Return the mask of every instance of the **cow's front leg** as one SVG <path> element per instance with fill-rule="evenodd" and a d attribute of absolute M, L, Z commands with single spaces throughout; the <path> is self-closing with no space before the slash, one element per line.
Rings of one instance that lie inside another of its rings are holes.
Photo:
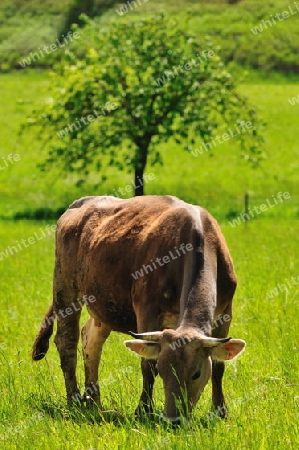
<path fill-rule="evenodd" d="M 227 407 L 226 405 L 222 387 L 222 380 L 225 368 L 224 362 L 213 361 L 212 366 L 212 399 L 213 405 L 217 413 L 221 418 L 225 418 L 227 411 Z"/>
<path fill-rule="evenodd" d="M 140 398 L 139 403 L 135 411 L 135 415 L 141 415 L 144 413 L 151 414 L 153 411 L 153 402 L 152 398 L 153 394 L 153 389 L 155 378 L 157 374 L 157 368 L 156 370 L 157 360 L 150 360 L 142 358 L 141 361 L 141 367 L 143 378 L 143 386 L 142 393 Z"/>
<path fill-rule="evenodd" d="M 134 298 L 134 291 L 132 295 L 134 299 L 133 302 L 134 311 L 137 319 L 137 329 L 138 333 L 144 333 L 150 331 L 159 329 L 159 323 L 156 323 L 160 313 L 159 309 L 154 309 L 150 301 L 145 301 L 151 297 L 147 291 L 149 284 L 145 283 L 140 284 L 136 283 L 134 286 L 135 294 L 138 293 L 138 297 Z M 136 416 L 142 415 L 145 413 L 150 415 L 153 411 L 153 386 L 158 372 L 156 368 L 157 364 L 157 360 L 141 358 L 141 368 L 143 379 L 143 384 L 142 391 L 138 405 L 135 411 Z M 139 300 L 143 298 L 143 302 Z"/>
<path fill-rule="evenodd" d="M 98 370 L 102 352 L 102 348 L 106 340 L 110 333 L 111 329 L 104 324 L 90 317 L 89 319 L 82 329 L 81 335 L 82 337 L 82 344 L 85 373 L 85 388 L 84 399 L 89 404 L 93 404 L 95 403 L 101 406 L 100 401 L 100 388 L 98 378 Z"/>
<path fill-rule="evenodd" d="M 222 381 L 225 369 L 225 363 L 221 361 L 212 361 L 212 399 L 213 405 L 220 418 L 225 418 L 227 412 L 227 408 L 223 392 Z M 212 332 L 212 336 L 218 338 L 223 338 L 228 336 L 229 329 L 232 317 L 232 307 L 231 300 L 221 316 L 215 321 L 216 326 L 214 328 Z M 224 316 L 226 319 L 224 322 Z"/>

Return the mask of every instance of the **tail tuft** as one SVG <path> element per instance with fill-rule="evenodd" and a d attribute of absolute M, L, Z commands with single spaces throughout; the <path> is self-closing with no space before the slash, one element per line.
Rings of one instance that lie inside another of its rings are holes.
<path fill-rule="evenodd" d="M 34 361 L 38 361 L 42 359 L 46 354 L 49 348 L 49 340 L 53 332 L 55 316 L 54 313 L 53 304 L 52 304 L 46 314 L 43 321 L 42 325 L 33 345 L 32 354 L 32 358 Z"/>

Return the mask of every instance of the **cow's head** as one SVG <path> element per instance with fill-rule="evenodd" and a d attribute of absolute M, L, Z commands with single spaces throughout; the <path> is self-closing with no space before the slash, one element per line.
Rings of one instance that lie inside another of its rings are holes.
<path fill-rule="evenodd" d="M 165 402 L 164 418 L 174 423 L 179 422 L 181 414 L 186 415 L 191 412 L 198 401 L 203 390 L 208 381 L 211 376 L 212 366 L 212 359 L 220 361 L 231 360 L 244 350 L 245 346 L 245 341 L 238 339 L 227 338 L 221 339 L 207 337 L 194 330 L 178 330 L 167 329 L 156 332 L 137 334 L 132 333 L 130 334 L 138 339 L 125 341 L 125 345 L 140 356 L 144 358 L 157 361 L 158 372 L 163 381 L 165 394 Z"/>

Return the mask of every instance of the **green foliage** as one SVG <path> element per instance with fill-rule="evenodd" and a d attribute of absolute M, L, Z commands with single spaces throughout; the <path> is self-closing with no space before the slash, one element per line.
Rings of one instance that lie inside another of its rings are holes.
<path fill-rule="evenodd" d="M 231 127 L 242 122 L 250 124 L 250 129 L 242 128 L 235 138 L 241 146 L 243 156 L 255 164 L 261 156 L 261 148 L 263 123 L 258 117 L 255 109 L 250 106 L 246 98 L 237 92 L 236 83 L 226 70 L 211 41 L 207 38 L 201 41 L 183 31 L 176 21 L 161 15 L 154 18 L 136 22 L 126 21 L 112 23 L 108 31 L 100 32 L 91 21 L 81 33 L 80 46 L 85 48 L 85 59 L 80 59 L 73 53 L 68 52 L 66 58 L 53 74 L 51 90 L 45 102 L 28 121 L 28 125 L 39 125 L 38 132 L 43 138 L 45 143 L 51 142 L 50 152 L 45 167 L 56 164 L 68 171 L 78 171 L 84 180 L 95 163 L 99 168 L 104 154 L 110 156 L 109 163 L 119 168 L 143 172 L 147 162 L 152 165 L 162 161 L 158 145 L 172 138 L 187 150 L 193 151 L 196 135 L 204 140 L 212 139 L 218 129 Z M 100 110 L 103 116 L 97 119 L 95 110 Z M 92 114 L 92 120 L 87 119 Z"/>
<path fill-rule="evenodd" d="M 267 71 L 276 70 L 288 73 L 299 73 L 299 67 L 297 53 L 299 42 L 298 12 L 293 2 L 287 3 L 283 0 L 276 0 L 271 2 L 245 1 L 230 7 L 224 6 L 206 5 L 192 9 L 192 19 L 189 25 L 193 31 L 201 30 L 201 33 L 211 36 L 216 44 L 221 44 L 221 51 L 220 55 L 224 61 L 245 66 L 263 69 Z M 274 17 L 277 13 L 281 15 L 283 11 L 289 12 L 289 17 L 283 20 L 279 20 Z M 262 25 L 261 31 L 257 31 L 256 27 Z M 296 14 L 290 14 L 289 5 L 292 11 Z"/>
<path fill-rule="evenodd" d="M 19 62 L 23 57 L 27 58 L 31 52 L 36 52 L 45 45 L 49 45 L 55 42 L 60 28 L 72 0 L 63 0 L 58 3 L 56 0 L 20 0 L 16 1 L 2 0 L 0 7 L 0 70 L 4 71 L 13 68 L 21 69 Z M 32 62 L 32 66 L 37 65 L 41 67 L 50 66 L 59 58 L 59 53 L 53 53 L 38 61 Z"/>
<path fill-rule="evenodd" d="M 285 0 L 274 0 L 269 3 L 256 0 L 242 1 L 235 5 L 230 5 L 224 0 L 207 1 L 199 0 L 170 1 L 152 0 L 145 3 L 140 0 L 140 4 L 134 2 L 139 6 L 128 10 L 127 16 L 136 17 L 157 14 L 161 10 L 165 11 L 170 16 L 178 17 L 180 21 L 184 21 L 186 10 L 191 12 L 190 28 L 198 37 L 208 35 L 212 37 L 215 44 L 220 44 L 221 48 L 220 56 L 226 62 L 261 68 L 268 71 L 274 69 L 288 73 L 299 72 L 297 53 L 299 41 L 298 15 L 292 15 L 283 21 L 279 21 L 255 36 L 250 29 L 260 24 L 262 20 L 268 20 L 277 13 L 288 11 L 289 6 L 296 12 L 296 8 L 291 1 L 287 6 Z M 121 3 L 114 0 L 82 0 L 78 6 L 78 0 L 2 0 L 0 6 L 0 69 L 7 70 L 14 68 L 21 68 L 19 62 L 40 47 L 54 43 L 56 38 L 62 33 L 69 30 L 72 22 L 78 23 L 78 14 L 83 11 L 87 11 L 90 16 L 98 16 L 97 21 L 101 23 L 101 27 L 106 27 L 110 20 L 120 18 L 116 11 L 120 8 Z M 53 52 L 40 60 L 32 61 L 30 67 L 50 67 L 62 58 L 61 52 Z"/>

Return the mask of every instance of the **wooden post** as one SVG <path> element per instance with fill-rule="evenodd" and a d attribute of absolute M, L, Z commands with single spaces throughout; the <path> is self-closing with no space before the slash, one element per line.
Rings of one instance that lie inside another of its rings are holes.
<path fill-rule="evenodd" d="M 248 221 L 249 219 L 249 192 L 246 192 L 245 195 L 245 221 Z"/>

